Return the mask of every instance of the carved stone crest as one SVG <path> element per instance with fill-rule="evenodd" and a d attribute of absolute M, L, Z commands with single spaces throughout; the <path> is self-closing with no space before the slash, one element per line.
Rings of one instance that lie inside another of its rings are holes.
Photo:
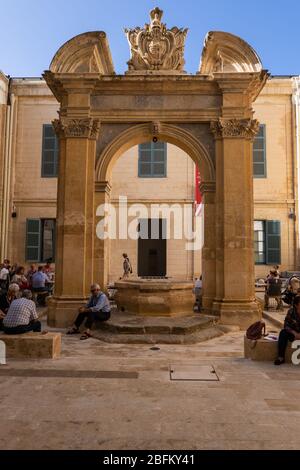
<path fill-rule="evenodd" d="M 163 11 L 158 8 L 154 8 L 150 13 L 151 24 L 146 24 L 144 28 L 137 27 L 134 29 L 124 29 L 131 49 L 131 58 L 128 62 L 129 69 L 128 73 L 184 73 L 183 68 L 185 63 L 184 56 L 184 45 L 188 29 L 174 27 L 168 30 L 165 24 L 161 22 Z"/>
<path fill-rule="evenodd" d="M 240 138 L 253 139 L 257 133 L 259 129 L 259 123 L 257 120 L 247 119 L 220 119 L 211 123 L 211 130 L 216 138 Z"/>

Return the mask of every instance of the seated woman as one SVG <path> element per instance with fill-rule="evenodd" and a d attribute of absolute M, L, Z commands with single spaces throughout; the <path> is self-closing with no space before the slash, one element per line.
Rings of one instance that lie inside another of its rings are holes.
<path fill-rule="evenodd" d="M 23 266 L 19 266 L 16 270 L 16 271 L 12 278 L 11 282 L 19 285 L 20 289 L 28 289 L 29 286 L 28 281 L 25 275 L 25 269 Z"/>
<path fill-rule="evenodd" d="M 292 342 L 300 339 L 300 295 L 297 295 L 294 300 L 294 304 L 289 310 L 286 316 L 284 323 L 284 329 L 280 333 L 278 343 L 278 357 L 273 364 L 278 365 L 282 365 L 285 361 L 285 353 L 288 341 Z"/>
<path fill-rule="evenodd" d="M 24 290 L 23 293 L 22 298 L 16 299 L 12 302 L 6 315 L 3 321 L 4 333 L 13 335 L 17 334 L 21 334 L 32 331 L 35 332 L 41 332 L 41 324 L 38 317 L 35 304 L 32 300 L 32 293 L 28 290 Z"/>

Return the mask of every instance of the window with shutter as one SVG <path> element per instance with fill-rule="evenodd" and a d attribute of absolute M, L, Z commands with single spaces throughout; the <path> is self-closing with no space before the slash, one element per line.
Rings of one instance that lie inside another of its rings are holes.
<path fill-rule="evenodd" d="M 57 177 L 58 171 L 58 162 L 59 146 L 59 142 L 57 137 L 51 124 L 44 124 L 43 127 L 42 153 L 42 177 L 45 178 L 53 177 Z"/>
<path fill-rule="evenodd" d="M 53 262 L 55 259 L 55 239 L 56 219 L 27 219 L 26 224 L 26 261 L 31 262 L 44 262 L 51 259 Z"/>
<path fill-rule="evenodd" d="M 26 224 L 26 261 L 35 262 L 39 262 L 41 255 L 41 219 L 27 219 Z"/>
<path fill-rule="evenodd" d="M 267 174 L 266 167 L 266 128 L 265 124 L 261 124 L 259 130 L 258 134 L 255 136 L 253 144 L 253 174 L 254 178 L 266 178 Z"/>
<path fill-rule="evenodd" d="M 266 264 L 275 265 L 281 263 L 281 232 L 280 221 L 270 220 L 272 221 L 266 221 Z"/>

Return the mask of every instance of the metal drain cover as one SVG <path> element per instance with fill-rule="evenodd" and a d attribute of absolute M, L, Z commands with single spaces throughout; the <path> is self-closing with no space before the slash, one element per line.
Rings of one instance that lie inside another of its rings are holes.
<path fill-rule="evenodd" d="M 170 380 L 187 381 L 220 381 L 213 366 L 211 365 L 200 365 L 180 364 L 175 364 L 170 366 Z"/>

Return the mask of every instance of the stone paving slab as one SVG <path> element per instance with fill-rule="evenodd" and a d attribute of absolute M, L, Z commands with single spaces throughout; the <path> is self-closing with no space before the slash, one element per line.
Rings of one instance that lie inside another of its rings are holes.
<path fill-rule="evenodd" d="M 271 363 L 254 363 L 243 358 L 243 332 L 232 332 L 203 343 L 192 345 L 160 345 L 160 350 L 150 351 L 150 345 L 110 344 L 94 339 L 82 342 L 76 337 L 63 336 L 62 357 L 56 360 L 12 360 L 4 367 L 9 369 L 66 370 L 77 371 L 124 371 L 139 374 L 136 380 L 124 378 L 107 378 L 63 377 L 29 377 L 13 376 L 1 377 L 0 384 L 1 404 L 0 445 L 2 449 L 158 449 L 300 449 L 300 410 L 297 403 L 300 387 L 300 369 L 296 366 L 286 364 L 278 368 Z M 196 365 L 212 364 L 215 368 L 220 382 L 170 381 L 169 367 L 172 363 Z"/>

